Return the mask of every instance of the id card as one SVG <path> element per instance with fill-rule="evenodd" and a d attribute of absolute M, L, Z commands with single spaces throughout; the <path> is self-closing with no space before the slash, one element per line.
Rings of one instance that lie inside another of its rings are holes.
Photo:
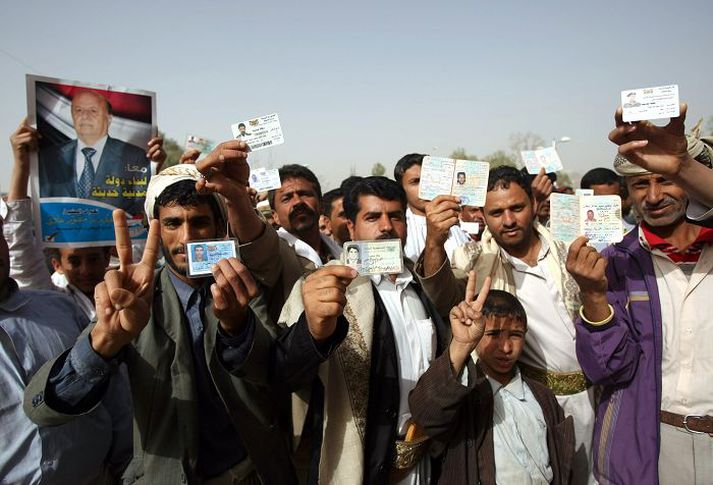
<path fill-rule="evenodd" d="M 430 201 L 439 195 L 452 195 L 460 197 L 461 205 L 483 206 L 485 201 L 489 172 L 489 164 L 485 162 L 466 160 L 458 160 L 446 158 L 427 156 L 423 159 L 419 189 L 419 198 Z"/>
<path fill-rule="evenodd" d="M 203 277 L 212 274 L 211 267 L 222 259 L 227 259 L 233 257 L 237 259 L 238 255 L 237 241 L 233 239 L 227 240 L 209 240 L 190 242 L 186 244 L 187 259 L 188 265 L 188 276 L 192 278 L 199 277 Z"/>
<path fill-rule="evenodd" d="M 521 151 L 521 157 L 523 162 L 526 167 L 529 174 L 538 174 L 543 166 L 546 173 L 553 173 L 562 170 L 563 166 L 560 158 L 555 148 L 553 147 L 547 147 L 541 149 L 535 150 Z"/>
<path fill-rule="evenodd" d="M 250 187 L 254 188 L 258 192 L 262 192 L 281 188 L 281 182 L 278 169 L 257 168 L 250 171 Z"/>
<path fill-rule="evenodd" d="M 575 189 L 575 194 L 573 195 L 584 196 L 591 196 L 595 195 L 593 189 Z"/>
<path fill-rule="evenodd" d="M 550 208 L 551 212 L 550 225 L 550 231 L 554 239 L 569 243 L 581 235 L 587 235 L 590 243 L 607 244 L 621 241 L 623 237 L 623 225 L 621 217 L 621 199 L 618 195 L 604 196 L 582 196 L 554 193 L 550 197 Z"/>
<path fill-rule="evenodd" d="M 678 85 L 669 85 L 657 87 L 636 89 L 623 91 L 621 93 L 621 104 L 623 111 L 623 122 L 629 122 L 677 117 L 680 115 L 680 110 Z"/>
<path fill-rule="evenodd" d="M 403 266 L 402 246 L 400 239 L 391 239 L 387 240 L 359 241 L 349 241 L 344 243 L 342 256 L 344 264 L 353 268 L 361 275 L 384 274 L 398 274 L 402 272 Z"/>
<path fill-rule="evenodd" d="M 232 125 L 231 128 L 234 139 L 242 141 L 248 144 L 250 151 L 258 151 L 273 146 L 279 145 L 284 143 L 284 139 L 278 115 L 277 113 L 257 118 L 240 122 Z"/>

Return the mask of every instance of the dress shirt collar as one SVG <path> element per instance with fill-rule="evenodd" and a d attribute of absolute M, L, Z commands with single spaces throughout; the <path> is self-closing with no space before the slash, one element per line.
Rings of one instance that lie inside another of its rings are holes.
<path fill-rule="evenodd" d="M 83 148 L 90 147 L 95 149 L 96 153 L 93 159 L 92 159 L 95 164 L 99 160 L 107 141 L 109 135 L 106 135 L 100 139 L 95 143 L 91 145 L 85 144 L 81 139 L 77 138 L 77 149 L 80 154 Z"/>
<path fill-rule="evenodd" d="M 507 392 L 514 397 L 521 401 L 525 401 L 525 394 L 524 385 L 519 368 L 515 364 L 515 375 L 508 383 L 504 385 L 492 378 L 486 375 L 491 387 L 494 396 L 502 390 Z"/>
<path fill-rule="evenodd" d="M 172 283 L 176 291 L 177 295 L 185 313 L 189 307 L 193 303 L 192 301 L 197 293 L 199 292 L 203 295 L 203 291 L 210 283 L 209 278 L 205 278 L 201 285 L 193 287 L 184 282 L 169 268 L 167 268 Z"/>

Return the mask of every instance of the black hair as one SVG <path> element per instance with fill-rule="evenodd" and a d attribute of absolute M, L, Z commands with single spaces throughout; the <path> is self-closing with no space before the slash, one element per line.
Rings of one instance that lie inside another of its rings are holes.
<path fill-rule="evenodd" d="M 423 162 L 423 158 L 427 155 L 422 154 L 412 153 L 413 154 L 408 154 L 399 159 L 394 169 L 394 179 L 400 184 L 401 184 L 404 173 L 415 164 L 421 166 Z"/>
<path fill-rule="evenodd" d="M 156 196 L 153 215 L 155 219 L 159 219 L 159 215 L 160 207 L 177 206 L 196 207 L 201 204 L 208 204 L 212 210 L 217 227 L 222 226 L 225 222 L 217 200 L 212 194 L 201 194 L 196 191 L 195 186 L 195 181 L 191 180 L 182 180 L 166 187 L 157 198 Z"/>
<path fill-rule="evenodd" d="M 238 128 L 242 127 L 245 128 L 246 128 L 246 125 L 245 124 L 241 122 L 241 123 L 238 124 Z"/>
<path fill-rule="evenodd" d="M 356 216 L 360 209 L 359 202 L 360 195 L 373 195 L 384 200 L 401 202 L 404 213 L 407 206 L 407 201 L 405 191 L 399 184 L 392 180 L 382 176 L 370 176 L 360 180 L 352 187 L 348 197 L 344 197 L 344 209 L 347 218 L 353 222 L 356 220 Z"/>
<path fill-rule="evenodd" d="M 527 316 L 524 308 L 521 303 L 514 295 L 502 290 L 491 289 L 488 294 L 481 310 L 483 317 L 487 318 L 492 316 L 497 317 L 508 317 L 519 321 L 527 327 Z"/>
<path fill-rule="evenodd" d="M 490 170 L 489 175 L 487 190 L 489 192 L 499 188 L 508 189 L 511 183 L 514 183 L 520 186 L 526 193 L 530 199 L 533 197 L 531 186 L 529 182 L 521 171 L 511 166 L 501 165 Z"/>
<path fill-rule="evenodd" d="M 325 193 L 322 197 L 321 204 L 322 214 L 328 217 L 331 217 L 333 203 L 338 199 L 343 197 L 344 193 L 341 188 L 337 188 L 329 191 Z"/>
<path fill-rule="evenodd" d="M 619 184 L 620 186 L 624 185 L 620 176 L 613 171 L 607 168 L 596 168 L 587 172 L 581 179 L 580 188 L 585 189 L 589 189 L 594 185 L 608 185 Z"/>
<path fill-rule="evenodd" d="M 282 184 L 285 180 L 292 179 L 303 179 L 311 183 L 316 193 L 317 198 L 321 200 L 322 196 L 321 187 L 319 181 L 313 172 L 305 166 L 297 164 L 287 164 L 278 169 Z M 275 210 L 275 196 L 277 189 L 273 189 L 268 192 L 268 199 L 271 209 Z"/>

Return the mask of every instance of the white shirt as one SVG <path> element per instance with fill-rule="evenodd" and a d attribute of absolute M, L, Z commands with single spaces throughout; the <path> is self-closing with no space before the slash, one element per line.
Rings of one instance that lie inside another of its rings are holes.
<path fill-rule="evenodd" d="M 413 276 L 408 269 L 404 269 L 393 284 L 388 275 L 371 275 L 374 284 L 387 312 L 393 330 L 399 365 L 399 379 L 400 395 L 398 423 L 398 433 L 402 436 L 406 433 L 407 424 L 411 417 L 408 401 L 408 396 L 420 377 L 428 368 L 435 355 L 437 337 L 435 328 L 415 290 L 409 285 L 413 280 Z M 427 484 L 430 473 L 430 459 L 426 456 L 409 474 L 400 484 L 406 485 Z"/>
<path fill-rule="evenodd" d="M 504 485 L 515 484 L 549 484 L 553 477 L 547 445 L 547 427 L 542 409 L 528 385 L 522 380 L 520 372 L 516 366 L 516 374 L 506 386 L 488 377 L 493 393 L 493 433 L 496 476 L 496 483 Z"/>
<path fill-rule="evenodd" d="M 87 145 L 79 139 L 77 139 L 76 162 L 76 174 L 77 182 L 79 182 L 82 173 L 84 169 L 85 161 L 85 157 L 82 151 L 83 148 L 89 147 L 95 149 L 96 153 L 91 158 L 95 174 L 96 174 L 98 167 L 108 137 L 106 134 L 105 136 L 92 145 Z"/>
<path fill-rule="evenodd" d="M 280 227 L 277 231 L 278 236 L 289 244 L 299 256 L 308 259 L 314 264 L 316 268 L 322 267 L 324 263 L 322 261 L 317 251 L 308 244 L 287 231 L 284 228 Z M 320 235 L 322 242 L 336 260 L 341 257 L 342 248 L 330 238 L 324 235 Z"/>
<path fill-rule="evenodd" d="M 417 215 L 408 207 L 406 211 L 407 233 L 407 237 L 404 249 L 404 255 L 416 263 L 425 246 L 427 227 L 427 221 L 425 216 Z M 457 248 L 472 240 L 469 235 L 457 225 L 455 225 L 450 228 L 449 236 L 444 246 L 449 261 L 453 261 L 453 254 Z"/>
<path fill-rule="evenodd" d="M 713 285 L 713 246 L 706 245 L 690 275 L 686 275 L 680 266 L 674 263 L 658 249 L 651 252 L 660 300 L 663 338 L 662 361 L 662 394 L 661 409 L 683 415 L 692 414 L 713 415 L 713 391 L 709 382 L 713 374 L 713 354 L 710 350 L 710 345 L 713 340 L 713 328 L 711 324 Z"/>
<path fill-rule="evenodd" d="M 575 326 L 567 310 L 554 278 L 549 273 L 547 258 L 550 249 L 546 240 L 540 236 L 541 247 L 536 266 L 532 267 L 501 249 L 502 256 L 511 263 L 517 296 L 524 308 L 528 317 L 528 328 L 525 347 L 520 359 L 524 364 L 539 368 L 561 372 L 582 371 L 576 357 L 575 338 Z"/>

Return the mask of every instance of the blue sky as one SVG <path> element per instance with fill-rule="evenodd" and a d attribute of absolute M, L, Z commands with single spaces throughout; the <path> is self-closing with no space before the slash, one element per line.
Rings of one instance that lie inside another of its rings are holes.
<path fill-rule="evenodd" d="M 3 27 L 0 31 L 0 135 L 0 188 L 6 191 L 12 162 L 8 138 L 26 112 L 25 73 L 31 73 L 156 91 L 159 128 L 182 143 L 188 133 L 219 139 L 229 139 L 231 122 L 275 112 L 279 113 L 286 141 L 282 146 L 255 153 L 253 164 L 278 166 L 286 162 L 308 163 L 329 189 L 354 170 L 364 176 L 375 162 L 383 163 L 390 174 L 400 155 L 415 151 L 445 155 L 458 146 L 481 156 L 508 147 L 511 133 L 533 131 L 548 140 L 567 135 L 573 140 L 561 146 L 560 154 L 567 171 L 582 173 L 595 166 L 610 166 L 615 148 L 606 139 L 621 89 L 679 83 L 681 99 L 690 102 L 688 126 L 699 118 L 713 116 L 712 67 L 708 59 L 713 40 L 713 29 L 706 29 L 706 21 L 713 17 L 713 1 L 695 0 L 684 3 L 636 0 L 627 2 L 502 1 L 278 2 L 179 1 L 67 2 L 3 1 Z"/>

